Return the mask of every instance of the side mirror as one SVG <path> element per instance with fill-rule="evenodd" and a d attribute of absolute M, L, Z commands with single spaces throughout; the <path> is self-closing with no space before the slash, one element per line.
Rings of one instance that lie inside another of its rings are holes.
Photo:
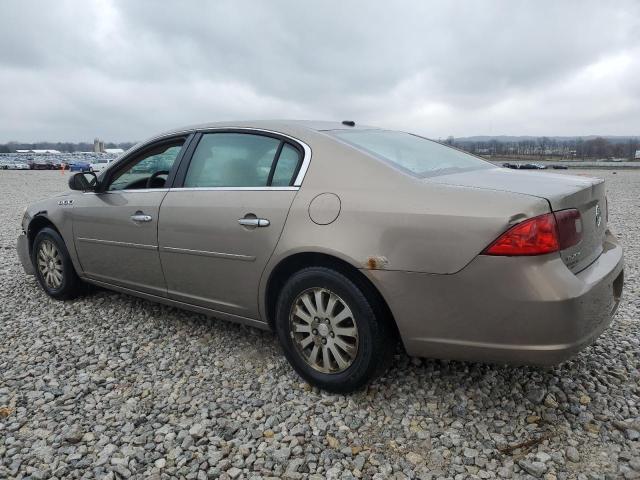
<path fill-rule="evenodd" d="M 92 172 L 81 172 L 73 175 L 69 178 L 69 187 L 71 190 L 86 191 L 94 191 L 98 184 L 97 176 Z"/>

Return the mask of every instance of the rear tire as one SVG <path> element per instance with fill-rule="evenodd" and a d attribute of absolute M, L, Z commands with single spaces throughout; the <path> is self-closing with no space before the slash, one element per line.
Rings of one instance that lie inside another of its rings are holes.
<path fill-rule="evenodd" d="M 53 298 L 60 300 L 65 300 L 74 298 L 82 292 L 83 285 L 74 268 L 64 241 L 57 231 L 49 227 L 45 227 L 37 233 L 32 246 L 31 260 L 34 267 L 37 280 L 44 291 Z"/>
<path fill-rule="evenodd" d="M 311 384 L 331 392 L 346 393 L 358 390 L 385 371 L 390 363 L 396 344 L 396 337 L 388 319 L 374 298 L 341 273 L 325 267 L 308 267 L 293 274 L 285 284 L 279 296 L 276 308 L 275 328 L 286 357 L 300 376 Z"/>

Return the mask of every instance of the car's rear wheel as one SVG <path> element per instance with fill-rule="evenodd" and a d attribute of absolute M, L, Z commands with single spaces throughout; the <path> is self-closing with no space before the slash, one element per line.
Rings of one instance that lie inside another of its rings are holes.
<path fill-rule="evenodd" d="M 395 337 L 387 319 L 375 299 L 368 295 L 350 279 L 341 273 L 325 267 L 308 267 L 294 274 L 285 284 L 280 294 L 276 310 L 275 327 L 286 357 L 301 377 L 310 383 L 328 391 L 345 393 L 359 389 L 385 370 L 390 361 L 395 345 Z"/>
<path fill-rule="evenodd" d="M 48 295 L 56 299 L 63 300 L 74 298 L 81 293 L 82 283 L 76 273 L 67 249 L 62 237 L 53 228 L 45 227 L 37 233 L 32 246 L 32 261 L 39 284 Z"/>

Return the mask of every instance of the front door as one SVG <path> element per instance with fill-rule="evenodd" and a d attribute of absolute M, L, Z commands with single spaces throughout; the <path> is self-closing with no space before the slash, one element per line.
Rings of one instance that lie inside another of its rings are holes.
<path fill-rule="evenodd" d="M 167 282 L 169 298 L 248 318 L 258 319 L 258 287 L 261 275 L 278 241 L 297 188 L 293 186 L 293 178 L 300 167 L 302 152 L 294 144 L 277 137 L 250 133 L 203 133 L 185 172 L 182 187 L 170 189 L 161 206 L 158 239 L 161 261 Z"/>
<path fill-rule="evenodd" d="M 166 296 L 166 286 L 159 259 L 157 236 L 158 217 L 160 205 L 168 190 L 165 185 L 185 140 L 180 138 L 154 144 L 139 154 L 114 166 L 114 172 L 108 172 L 103 181 L 104 185 L 99 192 L 86 192 L 74 203 L 73 216 L 74 241 L 79 260 L 85 275 L 89 278 L 161 296 Z"/>

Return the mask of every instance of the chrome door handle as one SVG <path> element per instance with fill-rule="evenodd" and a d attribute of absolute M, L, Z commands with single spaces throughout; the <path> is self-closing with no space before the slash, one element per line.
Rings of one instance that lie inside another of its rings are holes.
<path fill-rule="evenodd" d="M 242 219 L 238 219 L 238 221 L 241 225 L 249 227 L 266 227 L 270 225 L 270 221 L 268 219 L 260 218 L 240 218 Z"/>
<path fill-rule="evenodd" d="M 131 216 L 131 220 L 137 223 L 138 222 L 150 222 L 153 218 L 149 215 L 138 213 L 137 213 Z"/>

